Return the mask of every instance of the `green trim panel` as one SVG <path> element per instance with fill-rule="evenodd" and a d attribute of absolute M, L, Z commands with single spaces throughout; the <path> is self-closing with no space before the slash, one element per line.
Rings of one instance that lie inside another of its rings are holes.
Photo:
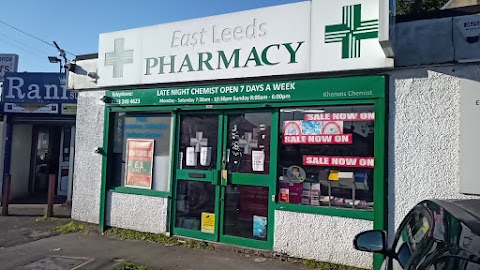
<path fill-rule="evenodd" d="M 189 86 L 178 88 L 162 88 L 107 91 L 106 96 L 110 98 L 109 103 L 113 106 L 131 107 L 134 106 L 169 105 L 178 106 L 200 104 L 216 104 L 232 104 L 245 103 L 249 104 L 256 103 L 272 103 L 298 101 L 352 99 L 365 99 L 384 98 L 385 94 L 385 76 L 360 76 L 356 77 L 351 77 L 316 79 L 250 83 L 244 84 L 234 84 L 199 86 Z M 176 109 L 183 109 L 181 106 Z"/>
<path fill-rule="evenodd" d="M 148 196 L 157 197 L 169 198 L 171 196 L 170 192 L 163 192 L 149 189 L 145 189 L 126 187 L 116 187 L 111 189 L 108 191 L 119 193 Z"/>
<path fill-rule="evenodd" d="M 356 209 L 348 209 L 328 207 L 324 207 L 304 205 L 293 204 L 283 203 L 278 203 L 275 205 L 275 209 L 278 210 L 294 212 L 315 214 L 333 216 L 344 217 L 358 219 L 374 221 L 374 215 L 373 211 L 369 211 Z"/>
<path fill-rule="evenodd" d="M 216 234 L 218 233 L 212 234 L 204 233 L 200 231 L 191 230 L 180 228 L 173 227 L 173 234 L 191 238 L 199 239 L 209 241 L 216 241 Z"/>
<path fill-rule="evenodd" d="M 98 228 L 100 233 L 103 233 L 105 229 L 105 219 L 106 197 L 106 190 L 108 174 L 108 166 L 109 152 L 110 154 L 109 147 L 109 141 L 110 133 L 105 131 L 109 131 L 111 126 L 110 123 L 110 113 L 107 107 L 105 107 L 104 114 L 104 125 L 103 144 L 102 149 L 103 147 L 102 160 L 102 171 L 100 191 L 99 219 Z"/>
<path fill-rule="evenodd" d="M 270 182 L 272 178 L 271 174 L 256 174 L 233 173 L 229 174 L 229 184 L 239 185 L 260 186 L 264 186 L 268 187 L 270 186 Z M 277 172 L 272 172 L 275 173 Z"/>
<path fill-rule="evenodd" d="M 248 247 L 258 249 L 268 250 L 272 250 L 272 247 L 271 242 L 273 242 L 273 239 L 269 239 L 268 241 L 263 241 L 254 239 L 244 238 L 234 236 L 226 235 L 221 235 L 220 238 L 220 242 L 232 245 L 235 245 L 244 247 Z M 270 234 L 268 234 L 268 237 L 270 237 Z M 273 233 L 272 236 L 273 238 Z"/>

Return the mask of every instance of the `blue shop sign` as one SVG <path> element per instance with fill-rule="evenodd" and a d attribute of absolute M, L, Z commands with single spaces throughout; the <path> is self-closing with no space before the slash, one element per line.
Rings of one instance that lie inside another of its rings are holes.
<path fill-rule="evenodd" d="M 77 93 L 73 92 L 67 91 L 67 81 L 66 74 L 58 73 L 6 73 L 2 94 L 2 98 L 3 108 L 5 113 L 42 113 L 51 114 L 74 115 L 76 114 Z"/>

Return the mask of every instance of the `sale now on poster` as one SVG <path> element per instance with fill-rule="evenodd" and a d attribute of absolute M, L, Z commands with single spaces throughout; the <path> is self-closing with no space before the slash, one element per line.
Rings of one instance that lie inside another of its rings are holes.
<path fill-rule="evenodd" d="M 284 121 L 284 127 L 283 144 L 352 144 L 352 134 L 343 134 L 343 121 L 298 121 Z"/>
<path fill-rule="evenodd" d="M 372 121 L 376 118 L 374 112 L 362 112 L 360 113 L 325 113 L 309 114 L 305 114 L 304 119 L 307 121 Z"/>
<path fill-rule="evenodd" d="M 287 135 L 283 136 L 283 144 L 352 144 L 352 134 L 343 134 L 339 135 Z"/>
<path fill-rule="evenodd" d="M 374 168 L 374 157 L 353 157 L 331 156 L 316 156 L 304 155 L 303 158 L 303 165 L 321 166 L 332 167 L 349 167 L 370 168 Z"/>
<path fill-rule="evenodd" d="M 125 186 L 129 187 L 142 188 L 150 189 L 152 184 L 152 171 L 153 167 L 154 145 L 154 140 L 140 139 L 127 139 L 127 156 L 126 165 L 125 182 Z"/>

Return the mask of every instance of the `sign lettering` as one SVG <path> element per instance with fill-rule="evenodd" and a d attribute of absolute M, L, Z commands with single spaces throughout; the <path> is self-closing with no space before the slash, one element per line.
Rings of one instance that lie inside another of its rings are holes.
<path fill-rule="evenodd" d="M 112 99 L 111 104 L 118 106 L 168 105 L 187 104 L 205 104 L 209 105 L 216 104 L 245 103 L 262 103 L 291 101 L 334 100 L 339 98 L 348 99 L 367 99 L 384 97 L 385 77 L 381 76 L 366 76 L 364 77 L 354 77 L 338 79 L 320 79 L 240 84 L 183 87 L 179 88 L 165 88 L 134 90 L 108 91 L 106 95 Z M 356 116 L 339 114 L 335 116 L 343 121 L 366 121 L 374 118 L 374 113 L 359 113 Z M 311 115 L 304 121 L 318 121 L 314 118 L 327 117 L 326 115 Z"/>
<path fill-rule="evenodd" d="M 283 138 L 283 144 L 352 144 L 352 134 L 343 134 L 339 135 L 285 135 Z"/>
<path fill-rule="evenodd" d="M 374 157 L 353 157 L 331 156 L 318 156 L 304 155 L 303 158 L 303 165 L 319 166 L 328 167 L 347 167 L 370 168 L 374 168 Z"/>

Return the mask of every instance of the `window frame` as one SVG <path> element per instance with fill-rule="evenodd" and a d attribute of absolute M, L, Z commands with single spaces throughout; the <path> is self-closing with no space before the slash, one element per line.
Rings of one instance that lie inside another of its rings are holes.
<path fill-rule="evenodd" d="M 174 167 L 172 163 L 176 157 L 174 150 L 176 146 L 175 133 L 177 122 L 177 114 L 171 110 L 166 110 L 158 109 L 154 111 L 147 111 L 140 108 L 125 110 L 118 110 L 118 108 L 112 107 L 106 107 L 106 117 L 108 113 L 108 127 L 106 118 L 105 122 L 105 128 L 108 128 L 108 132 L 103 132 L 108 134 L 108 145 L 104 145 L 103 149 L 108 149 L 106 155 L 106 165 L 105 180 L 101 182 L 105 182 L 107 192 L 111 192 L 136 195 L 142 195 L 146 196 L 168 198 L 172 197 L 173 180 L 174 172 Z M 122 185 L 108 186 L 112 183 L 111 176 L 113 158 L 111 158 L 113 154 L 113 142 L 114 132 L 111 132 L 115 126 L 115 117 L 114 115 L 119 113 L 126 113 L 126 116 L 155 116 L 161 114 L 165 115 L 169 114 L 171 118 L 170 141 L 170 161 L 169 184 L 168 182 L 169 191 L 162 191 L 132 187 L 123 186 L 124 178 L 120 179 Z"/>
<path fill-rule="evenodd" d="M 383 99 L 366 99 L 364 100 L 345 100 L 325 101 L 317 102 L 312 107 L 309 102 L 305 104 L 300 102 L 292 106 L 293 105 L 282 107 L 280 109 L 289 108 L 314 107 L 341 106 L 346 106 L 365 105 L 374 106 L 375 117 L 374 122 L 374 152 L 375 166 L 373 169 L 373 199 L 374 205 L 373 210 L 341 208 L 337 207 L 315 206 L 310 205 L 292 204 L 281 202 L 276 198 L 275 209 L 277 210 L 315 214 L 344 217 L 374 221 L 374 229 L 383 229 L 384 222 L 385 198 L 385 190 L 386 184 L 385 169 L 386 159 L 385 150 L 386 138 L 385 138 L 387 122 L 386 121 L 386 101 Z M 276 185 L 278 191 L 278 175 Z M 278 123 L 279 130 L 282 123 Z"/>

